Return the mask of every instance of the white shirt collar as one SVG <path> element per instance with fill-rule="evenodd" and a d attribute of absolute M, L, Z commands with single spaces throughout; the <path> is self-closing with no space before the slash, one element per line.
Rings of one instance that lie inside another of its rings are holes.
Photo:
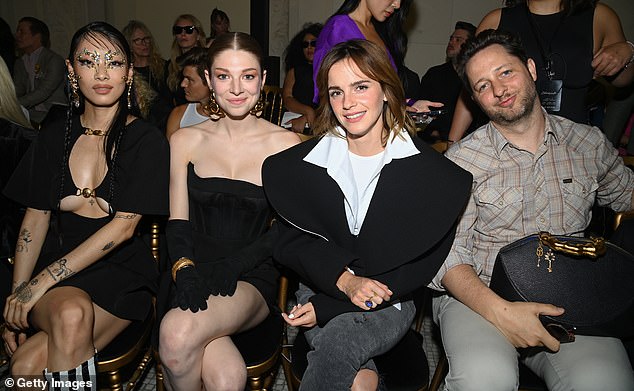
<path fill-rule="evenodd" d="M 347 159 L 348 148 L 347 139 L 328 133 L 316 145 L 304 158 L 305 161 L 327 169 L 330 173 L 331 169 L 342 167 L 343 159 Z M 401 130 L 401 138 L 397 134 L 393 134 L 386 144 L 383 165 L 390 163 L 394 159 L 405 158 L 420 153 L 420 152 L 415 146 L 410 136 L 405 130 Z M 336 129 L 342 137 L 345 134 L 342 128 L 338 126 Z"/>
<path fill-rule="evenodd" d="M 383 167 L 394 159 L 405 158 L 419 153 L 407 131 L 400 131 L 403 137 L 393 136 L 388 141 L 380 162 L 377 166 L 366 188 L 359 189 L 354 178 L 353 168 L 349 157 L 348 144 L 345 138 L 330 134 L 326 134 L 304 158 L 306 162 L 325 168 L 328 175 L 339 185 L 344 197 L 344 206 L 351 234 L 357 235 L 359 232 L 378 182 L 378 178 Z M 345 133 L 339 126 L 336 130 L 341 136 Z"/>

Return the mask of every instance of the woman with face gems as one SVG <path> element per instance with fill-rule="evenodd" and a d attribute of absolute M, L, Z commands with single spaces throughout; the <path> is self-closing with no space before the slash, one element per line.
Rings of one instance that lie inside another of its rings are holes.
<path fill-rule="evenodd" d="M 7 326 L 3 335 L 5 347 L 11 356 L 11 372 L 15 375 L 45 376 L 48 380 L 69 378 L 84 382 L 84 389 L 95 389 L 95 352 L 103 348 L 132 321 L 145 319 L 151 308 L 157 270 L 149 249 L 133 232 L 144 214 L 167 214 L 168 146 L 160 131 L 128 113 L 134 96 L 130 50 L 124 35 L 105 22 L 94 22 L 80 29 L 73 36 L 67 61 L 70 105 L 66 120 L 53 121 L 44 127 L 21 162 L 5 189 L 5 195 L 27 206 L 16 247 L 12 294 L 7 300 L 3 313 Z"/>
<path fill-rule="evenodd" d="M 258 117 L 262 107 L 260 92 L 265 80 L 265 73 L 262 69 L 262 52 L 255 39 L 244 33 L 233 32 L 219 35 L 210 46 L 207 80 L 211 93 L 209 107 L 210 121 L 177 130 L 171 137 L 170 216 L 166 229 L 168 252 L 173 265 L 169 279 L 161 281 L 161 297 L 170 309 L 163 317 L 160 326 L 159 351 L 169 385 L 175 390 L 225 389 L 243 390 L 246 382 L 246 367 L 242 357 L 232 341 L 231 336 L 256 326 L 266 318 L 275 301 L 277 273 L 272 263 L 272 247 L 277 231 L 269 228 L 273 216 L 261 184 L 261 166 L 265 158 L 299 142 L 299 136 Z"/>
<path fill-rule="evenodd" d="M 417 138 L 412 137 L 414 125 L 405 112 L 402 87 L 384 49 L 367 40 L 351 40 L 337 45 L 325 56 L 317 76 L 320 98 L 316 121 L 318 137 L 269 158 L 264 163 L 262 177 L 268 199 L 278 214 L 279 237 L 274 253 L 274 259 L 298 273 L 302 283 L 297 293 L 298 305 L 284 318 L 290 325 L 306 327 L 305 337 L 313 350 L 307 354 L 308 366 L 301 382 L 301 390 L 375 390 L 379 382 L 373 358 L 391 349 L 409 329 L 415 313 L 411 293 L 430 282 L 443 262 L 451 246 L 458 218 L 470 195 L 471 175 L 445 159 Z"/>

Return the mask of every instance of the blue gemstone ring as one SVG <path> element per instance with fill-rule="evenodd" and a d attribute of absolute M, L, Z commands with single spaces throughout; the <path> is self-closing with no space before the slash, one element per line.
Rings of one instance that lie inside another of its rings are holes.
<path fill-rule="evenodd" d="M 368 308 L 372 308 L 374 304 L 371 300 L 367 300 L 366 299 L 365 304 Z"/>

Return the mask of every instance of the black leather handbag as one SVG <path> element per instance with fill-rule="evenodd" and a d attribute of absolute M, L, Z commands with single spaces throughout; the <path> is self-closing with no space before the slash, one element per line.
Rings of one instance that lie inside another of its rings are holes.
<path fill-rule="evenodd" d="M 514 242 L 502 248 L 498 254 L 491 278 L 490 288 L 505 300 L 545 303 L 556 305 L 565 309 L 565 313 L 560 316 L 542 316 L 542 322 L 551 334 L 563 342 L 574 340 L 574 334 L 618 337 L 622 338 L 634 335 L 634 256 L 621 248 L 599 238 L 584 238 L 564 236 L 555 236 L 545 232 L 541 232 Z"/>

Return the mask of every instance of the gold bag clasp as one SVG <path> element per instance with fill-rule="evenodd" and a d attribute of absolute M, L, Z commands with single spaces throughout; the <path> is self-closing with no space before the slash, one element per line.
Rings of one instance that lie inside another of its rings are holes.
<path fill-rule="evenodd" d="M 596 258 L 604 255 L 606 252 L 605 240 L 602 238 L 593 237 L 589 238 L 580 238 L 572 242 L 561 241 L 549 233 L 543 231 L 539 233 L 539 239 L 541 243 L 556 251 L 575 256 L 586 256 Z"/>

